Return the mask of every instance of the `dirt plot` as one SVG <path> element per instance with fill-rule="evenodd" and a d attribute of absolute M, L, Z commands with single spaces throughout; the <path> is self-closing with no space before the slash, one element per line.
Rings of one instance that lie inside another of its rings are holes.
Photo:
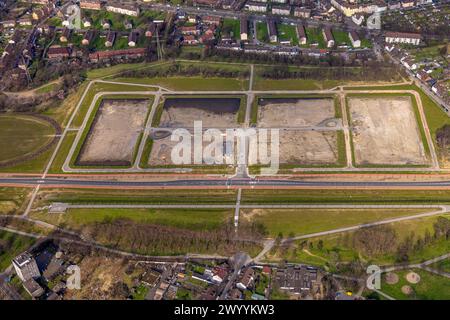
<path fill-rule="evenodd" d="M 77 164 L 84 165 L 97 165 L 101 164 L 122 165 L 129 165 L 132 161 L 134 150 L 139 137 L 144 127 L 149 103 L 147 99 L 134 99 L 132 100 L 104 100 L 99 108 L 89 134 L 83 147 Z"/>
<path fill-rule="evenodd" d="M 354 147 L 355 160 L 357 165 L 372 164 L 413 165 L 425 164 L 427 161 L 427 156 L 422 141 L 417 121 L 414 112 L 411 101 L 409 97 L 379 97 L 375 98 L 357 97 L 352 97 L 348 99 L 348 104 L 351 117 L 352 135 Z"/>
<path fill-rule="evenodd" d="M 337 136 L 337 132 L 333 131 L 313 131 L 291 130 L 280 130 L 279 147 L 279 158 L 280 164 L 318 165 L 331 164 L 337 163 L 338 159 Z M 250 156 L 249 163 L 253 165 L 258 163 Z"/>
<path fill-rule="evenodd" d="M 171 153 L 175 145 L 179 143 L 178 141 L 171 141 L 171 136 L 169 136 L 161 139 L 153 140 L 153 142 L 148 164 L 151 166 L 172 165 L 179 165 L 172 161 Z M 218 159 L 222 159 L 224 165 L 228 159 L 234 162 L 235 159 L 225 153 L 226 147 L 225 141 L 224 143 L 215 145 L 214 146 L 218 148 L 223 148 L 223 156 Z M 211 155 L 211 157 L 204 157 L 205 162 L 204 160 L 203 164 L 206 164 L 206 159 L 210 159 L 214 162 L 215 152 L 206 152 L 205 148 L 211 144 L 211 142 L 203 142 L 203 154 Z M 191 163 L 189 163 L 194 165 L 193 153 L 194 155 L 193 147 L 194 145 L 192 143 L 191 154 Z M 235 148 L 237 148 L 237 144 L 235 142 Z"/>
<path fill-rule="evenodd" d="M 258 102 L 258 126 L 263 127 L 290 127 L 313 126 L 327 126 L 327 123 L 335 118 L 335 111 L 333 99 L 304 98 L 300 99 L 296 98 L 261 98 Z"/>
<path fill-rule="evenodd" d="M 237 124 L 237 114 L 240 107 L 240 98 L 166 98 L 163 111 L 160 122 L 160 127 L 181 128 L 190 128 L 194 126 L 194 121 L 202 121 L 203 127 L 209 127 L 220 128 L 234 126 Z"/>

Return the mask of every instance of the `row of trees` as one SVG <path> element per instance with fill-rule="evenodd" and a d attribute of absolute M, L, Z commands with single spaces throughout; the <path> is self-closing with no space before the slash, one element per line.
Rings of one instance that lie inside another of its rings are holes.
<path fill-rule="evenodd" d="M 243 70 L 210 66 L 187 64 L 175 63 L 171 65 L 166 67 L 136 70 L 130 70 L 123 73 L 122 76 L 127 77 L 132 77 L 136 78 L 147 77 L 153 78 L 153 77 L 182 76 L 201 76 L 206 78 L 211 77 L 238 78 L 245 78 L 249 76 L 249 70 Z"/>
<path fill-rule="evenodd" d="M 293 71 L 287 66 L 281 66 L 266 68 L 260 72 L 260 77 L 267 79 L 310 79 L 321 80 L 325 79 L 330 80 L 376 81 L 396 80 L 398 74 L 389 67 L 385 67 L 378 65 L 366 65 L 368 66 L 337 68 L 303 68 Z"/>
<path fill-rule="evenodd" d="M 261 239 L 263 235 L 263 231 L 259 225 L 254 224 L 240 225 L 240 234 L 245 235 L 245 239 L 240 238 L 236 238 L 234 227 L 231 223 L 227 223 L 217 229 L 211 231 L 207 230 L 197 231 L 172 227 L 168 226 L 140 223 L 127 219 L 118 219 L 110 221 L 104 221 L 86 226 L 82 231 L 85 236 L 93 239 L 96 241 L 115 248 L 142 254 L 153 255 L 182 255 L 189 252 L 206 253 L 216 253 L 226 255 L 230 255 L 237 251 L 249 251 L 255 246 L 255 242 Z"/>

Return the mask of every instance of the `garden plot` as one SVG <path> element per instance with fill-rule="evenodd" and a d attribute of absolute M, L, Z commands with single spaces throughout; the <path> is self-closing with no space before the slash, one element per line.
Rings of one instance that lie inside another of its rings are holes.
<path fill-rule="evenodd" d="M 144 127 L 149 103 L 147 99 L 131 99 L 127 100 L 103 100 L 96 115 L 87 138 L 82 148 L 77 165 L 100 165 L 104 164 L 115 165 L 130 165 L 133 160 L 133 156 L 135 148 Z"/>
<path fill-rule="evenodd" d="M 163 111 L 159 126 L 163 128 L 192 128 L 194 125 L 194 121 L 202 121 L 203 127 L 218 128 L 232 128 L 236 126 L 237 122 L 237 116 L 240 106 L 240 98 L 167 98 L 164 104 Z"/>
<path fill-rule="evenodd" d="M 427 157 L 416 118 L 414 112 L 410 97 L 378 97 L 374 98 L 360 97 L 352 97 L 348 99 L 348 106 L 351 117 L 352 135 L 356 165 L 381 165 L 385 164 L 394 165 L 422 165 L 427 163 Z"/>
<path fill-rule="evenodd" d="M 323 165 L 336 164 L 338 160 L 337 132 L 333 131 L 310 131 L 285 129 L 279 131 L 279 160 L 280 164 L 316 165 Z M 257 164 L 257 161 L 250 156 L 249 163 L 253 165 Z"/>
<path fill-rule="evenodd" d="M 294 127 L 317 126 L 323 127 L 336 126 L 337 124 L 335 120 L 335 109 L 333 99 L 303 98 L 261 98 L 258 102 L 258 127 Z"/>

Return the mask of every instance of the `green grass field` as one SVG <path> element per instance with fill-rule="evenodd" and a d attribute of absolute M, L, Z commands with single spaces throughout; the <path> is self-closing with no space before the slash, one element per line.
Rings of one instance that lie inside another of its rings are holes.
<path fill-rule="evenodd" d="M 24 205 L 25 200 L 27 199 L 28 191 L 29 189 L 24 188 L 20 188 L 0 187 L 0 214 L 13 214 Z"/>
<path fill-rule="evenodd" d="M 236 19 L 231 19 L 225 18 L 223 21 L 222 30 L 222 34 L 223 36 L 223 32 L 229 32 L 230 36 L 235 39 L 240 39 L 240 21 Z"/>
<path fill-rule="evenodd" d="M 54 137 L 55 131 L 53 127 L 48 123 L 38 118 L 24 115 L 10 114 L 0 116 L 0 162 L 13 160 L 26 155 L 37 151 L 52 141 Z"/>
<path fill-rule="evenodd" d="M 352 44 L 349 37 L 348 32 L 333 29 L 332 33 L 335 40 L 335 42 L 337 45 L 341 45 L 343 44 L 351 47 L 352 45 Z"/>
<path fill-rule="evenodd" d="M 257 40 L 261 41 L 262 42 L 269 42 L 269 37 L 267 23 L 265 22 L 257 22 L 256 29 Z"/>
<path fill-rule="evenodd" d="M 350 262 L 359 259 L 363 262 L 376 264 L 381 266 L 386 265 L 391 265 L 397 263 L 395 252 L 367 257 L 363 253 L 356 250 L 352 247 L 354 231 L 313 238 L 308 239 L 309 245 L 302 250 L 299 246 L 303 240 L 296 241 L 296 246 L 284 252 L 277 249 L 272 250 L 269 255 L 270 260 L 288 259 L 297 262 L 307 263 L 324 267 L 330 268 L 333 262 L 337 259 L 341 262 Z M 397 239 L 397 245 L 413 234 L 416 240 L 418 236 L 423 238 L 427 231 L 433 233 L 433 225 L 437 220 L 439 216 L 434 216 L 397 222 L 388 224 L 395 232 Z M 444 238 L 440 238 L 423 247 L 423 248 L 409 253 L 409 263 L 418 263 L 441 255 L 449 252 L 450 248 L 450 244 Z M 445 214 L 440 216 L 450 218 L 450 214 Z M 319 248 L 318 241 L 322 242 L 322 248 Z"/>
<path fill-rule="evenodd" d="M 429 204 L 450 203 L 450 191 L 444 190 L 360 190 L 356 189 L 340 190 L 328 190 L 324 189 L 320 190 L 298 190 L 286 189 L 266 190 L 246 189 L 242 191 L 242 203 L 248 204 L 283 203 L 287 204 L 316 203 L 358 204 Z"/>
<path fill-rule="evenodd" d="M 119 208 L 115 209 L 69 209 L 67 213 L 58 215 L 43 213 L 37 213 L 33 215 L 36 218 L 56 224 L 68 226 L 75 229 L 79 229 L 84 225 L 97 222 L 110 221 L 123 218 L 132 220 L 141 223 L 155 224 L 175 227 L 177 228 L 201 231 L 202 230 L 213 230 L 218 228 L 231 219 L 233 215 L 233 210 L 221 209 L 126 209 Z"/>
<path fill-rule="evenodd" d="M 325 41 L 323 37 L 322 30 L 318 28 L 305 28 L 307 40 L 307 45 L 316 44 L 318 44 L 318 48 L 322 49 L 326 48 L 326 45 Z"/>
<path fill-rule="evenodd" d="M 35 203 L 35 207 L 41 207 L 56 202 L 63 202 L 81 204 L 198 204 L 202 203 L 206 204 L 210 203 L 219 204 L 234 204 L 236 201 L 236 190 L 197 190 L 193 189 L 179 190 L 166 190 L 162 189 L 148 190 L 111 190 L 89 189 L 46 189 L 40 191 Z"/>
<path fill-rule="evenodd" d="M 194 77 L 173 77 L 161 78 L 157 77 L 155 78 L 116 78 L 113 80 L 121 82 L 154 85 L 158 85 L 171 90 L 182 90 L 188 91 L 192 90 L 203 91 L 231 91 L 236 90 L 243 91 L 248 89 L 248 80 L 225 78 L 218 78 L 210 77 L 212 78 Z"/>
<path fill-rule="evenodd" d="M 290 41 L 292 45 L 298 45 L 299 42 L 295 26 L 288 24 L 277 24 L 277 29 L 279 40 L 280 42 L 285 41 Z"/>
<path fill-rule="evenodd" d="M 309 234 L 334 229 L 398 217 L 419 214 L 427 211 L 423 209 L 244 209 L 241 214 L 243 219 L 247 219 L 264 225 L 267 229 L 271 237 L 275 237 L 281 233 L 285 238 L 291 234 L 298 235 Z"/>
<path fill-rule="evenodd" d="M 4 231 L 0 230 L 0 272 L 4 271 L 11 263 L 11 260 L 21 253 L 25 251 L 34 243 L 34 239 L 27 237 Z"/>
<path fill-rule="evenodd" d="M 399 278 L 399 281 L 395 284 L 387 284 L 383 274 L 382 281 L 381 291 L 396 299 L 405 300 L 450 300 L 450 290 L 448 290 L 450 286 L 450 279 L 419 269 L 414 269 L 412 270 L 407 270 L 395 271 Z M 419 284 L 410 284 L 406 279 L 406 275 L 412 271 L 416 273 L 421 277 Z M 404 294 L 401 289 L 403 285 L 408 285 L 413 289 L 413 293 L 409 295 Z"/>

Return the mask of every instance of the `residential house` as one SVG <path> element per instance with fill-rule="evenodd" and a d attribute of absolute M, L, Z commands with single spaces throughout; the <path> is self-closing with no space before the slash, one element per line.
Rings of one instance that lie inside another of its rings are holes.
<path fill-rule="evenodd" d="M 188 15 L 188 22 L 191 23 L 197 23 L 197 16 L 195 15 Z"/>
<path fill-rule="evenodd" d="M 101 10 L 102 6 L 102 2 L 99 0 L 80 0 L 80 8 L 82 9 L 97 10 Z"/>
<path fill-rule="evenodd" d="M 248 22 L 246 18 L 244 17 L 242 17 L 240 21 L 240 39 L 243 41 L 247 41 L 248 39 Z"/>
<path fill-rule="evenodd" d="M 91 62 L 95 62 L 106 61 L 113 59 L 121 59 L 128 60 L 140 58 L 145 56 L 147 52 L 145 48 L 134 48 L 132 49 L 113 50 L 107 51 L 98 51 L 94 53 L 89 54 L 89 58 Z"/>
<path fill-rule="evenodd" d="M 388 43 L 403 43 L 415 45 L 419 45 L 420 43 L 421 38 L 421 34 L 414 33 L 396 32 L 386 32 L 385 35 L 385 42 Z"/>
<path fill-rule="evenodd" d="M 374 1 L 366 2 L 352 3 L 345 0 L 331 0 L 331 5 L 343 13 L 345 16 L 350 17 L 357 13 L 366 14 L 371 14 L 375 12 L 379 12 L 387 10 L 386 4 L 382 1 Z"/>
<path fill-rule="evenodd" d="M 138 6 L 134 5 L 124 5 L 112 4 L 108 3 L 106 6 L 106 11 L 111 12 L 117 13 L 130 16 L 138 17 L 140 12 L 140 10 Z"/>
<path fill-rule="evenodd" d="M 415 0 L 401 0 L 401 7 L 404 8 L 411 8 L 415 6 Z"/>
<path fill-rule="evenodd" d="M 272 13 L 278 15 L 290 15 L 291 9 L 290 5 L 280 4 L 272 4 Z"/>
<path fill-rule="evenodd" d="M 242 300 L 243 295 L 241 291 L 237 288 L 234 288 L 234 289 L 230 291 L 229 298 L 232 300 Z"/>
<path fill-rule="evenodd" d="M 112 31 L 108 32 L 108 33 L 106 37 L 105 46 L 108 47 L 112 47 L 114 45 L 116 38 L 116 33 Z"/>
<path fill-rule="evenodd" d="M 23 286 L 25 290 L 29 293 L 31 297 L 36 298 L 37 298 L 43 295 L 44 294 L 44 290 L 35 280 L 31 278 L 24 282 L 23 281 Z"/>
<path fill-rule="evenodd" d="M 204 16 L 203 18 L 202 16 L 202 21 L 206 24 L 210 24 L 214 25 L 219 26 L 221 22 L 221 17 L 217 16 Z"/>
<path fill-rule="evenodd" d="M 241 275 L 236 285 L 238 289 L 245 290 L 252 288 L 255 278 L 255 273 L 253 269 L 251 268 L 247 268 Z"/>
<path fill-rule="evenodd" d="M 155 34 L 156 30 L 156 24 L 152 22 L 148 25 L 146 32 L 145 31 L 145 36 L 148 38 L 154 37 L 152 36 Z"/>
<path fill-rule="evenodd" d="M 53 60 L 62 60 L 62 59 L 70 57 L 71 53 L 71 48 L 67 47 L 53 46 L 48 49 L 47 54 L 48 59 Z"/>
<path fill-rule="evenodd" d="M 139 36 L 138 32 L 133 31 L 129 33 L 128 40 L 128 46 L 131 47 L 135 47 L 137 44 L 138 40 L 138 36 Z"/>
<path fill-rule="evenodd" d="M 280 289 L 294 294 L 299 294 L 310 291 L 313 287 L 318 281 L 318 276 L 316 268 L 304 266 L 290 266 L 284 269 L 279 269 L 276 274 L 275 279 Z"/>
<path fill-rule="evenodd" d="M 360 14 L 354 14 L 351 18 L 354 23 L 359 26 L 361 26 L 364 21 L 364 16 Z"/>
<path fill-rule="evenodd" d="M 196 36 L 191 35 L 187 35 L 183 37 L 183 44 L 188 45 L 196 45 L 200 42 L 194 37 Z"/>
<path fill-rule="evenodd" d="M 90 18 L 84 17 L 82 20 L 83 27 L 86 28 L 90 28 L 92 25 L 92 20 Z"/>
<path fill-rule="evenodd" d="M 129 30 L 133 28 L 133 24 L 132 24 L 131 20 L 125 19 L 127 20 L 124 20 L 123 24 L 125 29 L 128 30 Z"/>
<path fill-rule="evenodd" d="M 353 47 L 357 48 L 361 47 L 361 41 L 358 35 L 355 31 L 350 31 L 349 33 L 349 37 L 351 41 Z"/>
<path fill-rule="evenodd" d="M 306 45 L 307 41 L 307 39 L 304 26 L 302 24 L 298 24 L 296 29 L 298 40 L 300 45 Z"/>
<path fill-rule="evenodd" d="M 270 42 L 277 42 L 278 40 L 276 25 L 275 21 L 273 20 L 268 20 L 267 23 L 269 36 Z"/>
<path fill-rule="evenodd" d="M 4 28 L 11 28 L 15 27 L 16 23 L 14 20 L 7 20 L 0 22 L 0 23 L 3 27 Z"/>
<path fill-rule="evenodd" d="M 18 276 L 23 282 L 33 278 L 37 278 L 41 275 L 37 265 L 36 261 L 32 255 L 28 252 L 24 252 L 13 259 L 12 263 L 16 272 Z"/>
<path fill-rule="evenodd" d="M 331 28 L 327 27 L 325 27 L 322 32 L 324 37 L 325 43 L 326 41 L 327 48 L 330 48 L 334 46 L 335 44 L 335 43 Z"/>
<path fill-rule="evenodd" d="M 193 2 L 194 6 L 200 6 L 213 7 L 217 7 L 220 3 L 221 0 L 194 0 Z"/>
<path fill-rule="evenodd" d="M 111 28 L 111 21 L 107 19 L 103 19 L 101 23 L 103 29 L 106 30 Z"/>
<path fill-rule="evenodd" d="M 295 7 L 294 10 L 294 15 L 295 17 L 304 18 L 309 18 L 311 15 L 311 10 L 307 8 L 301 7 Z"/>
<path fill-rule="evenodd" d="M 89 46 L 93 39 L 94 39 L 95 33 L 93 30 L 88 30 L 84 35 L 83 39 L 81 43 L 84 46 Z"/>
<path fill-rule="evenodd" d="M 62 42 L 65 43 L 66 41 L 67 43 L 70 38 L 72 31 L 72 30 L 68 28 L 64 28 L 61 35 L 59 39 L 61 43 Z"/>
<path fill-rule="evenodd" d="M 436 84 L 432 86 L 432 91 L 437 95 L 441 97 L 447 96 L 448 92 L 445 86 L 441 83 L 436 83 Z"/>
<path fill-rule="evenodd" d="M 200 30 L 195 26 L 184 26 L 180 28 L 181 33 L 184 35 L 198 35 L 200 34 Z"/>
<path fill-rule="evenodd" d="M 20 26 L 30 26 L 32 25 L 32 21 L 29 17 L 25 17 L 25 18 L 18 19 L 17 22 Z"/>
<path fill-rule="evenodd" d="M 388 9 L 391 10 L 397 10 L 401 8 L 401 2 L 396 0 L 392 1 L 389 1 L 388 4 Z"/>
<path fill-rule="evenodd" d="M 263 266 L 262 271 L 261 273 L 269 276 L 271 273 L 271 268 L 268 266 Z"/>
<path fill-rule="evenodd" d="M 253 2 L 255 1 L 250 1 L 246 3 L 245 8 L 250 11 L 255 12 L 263 12 L 263 13 L 267 11 L 267 4 L 263 3 Z"/>

